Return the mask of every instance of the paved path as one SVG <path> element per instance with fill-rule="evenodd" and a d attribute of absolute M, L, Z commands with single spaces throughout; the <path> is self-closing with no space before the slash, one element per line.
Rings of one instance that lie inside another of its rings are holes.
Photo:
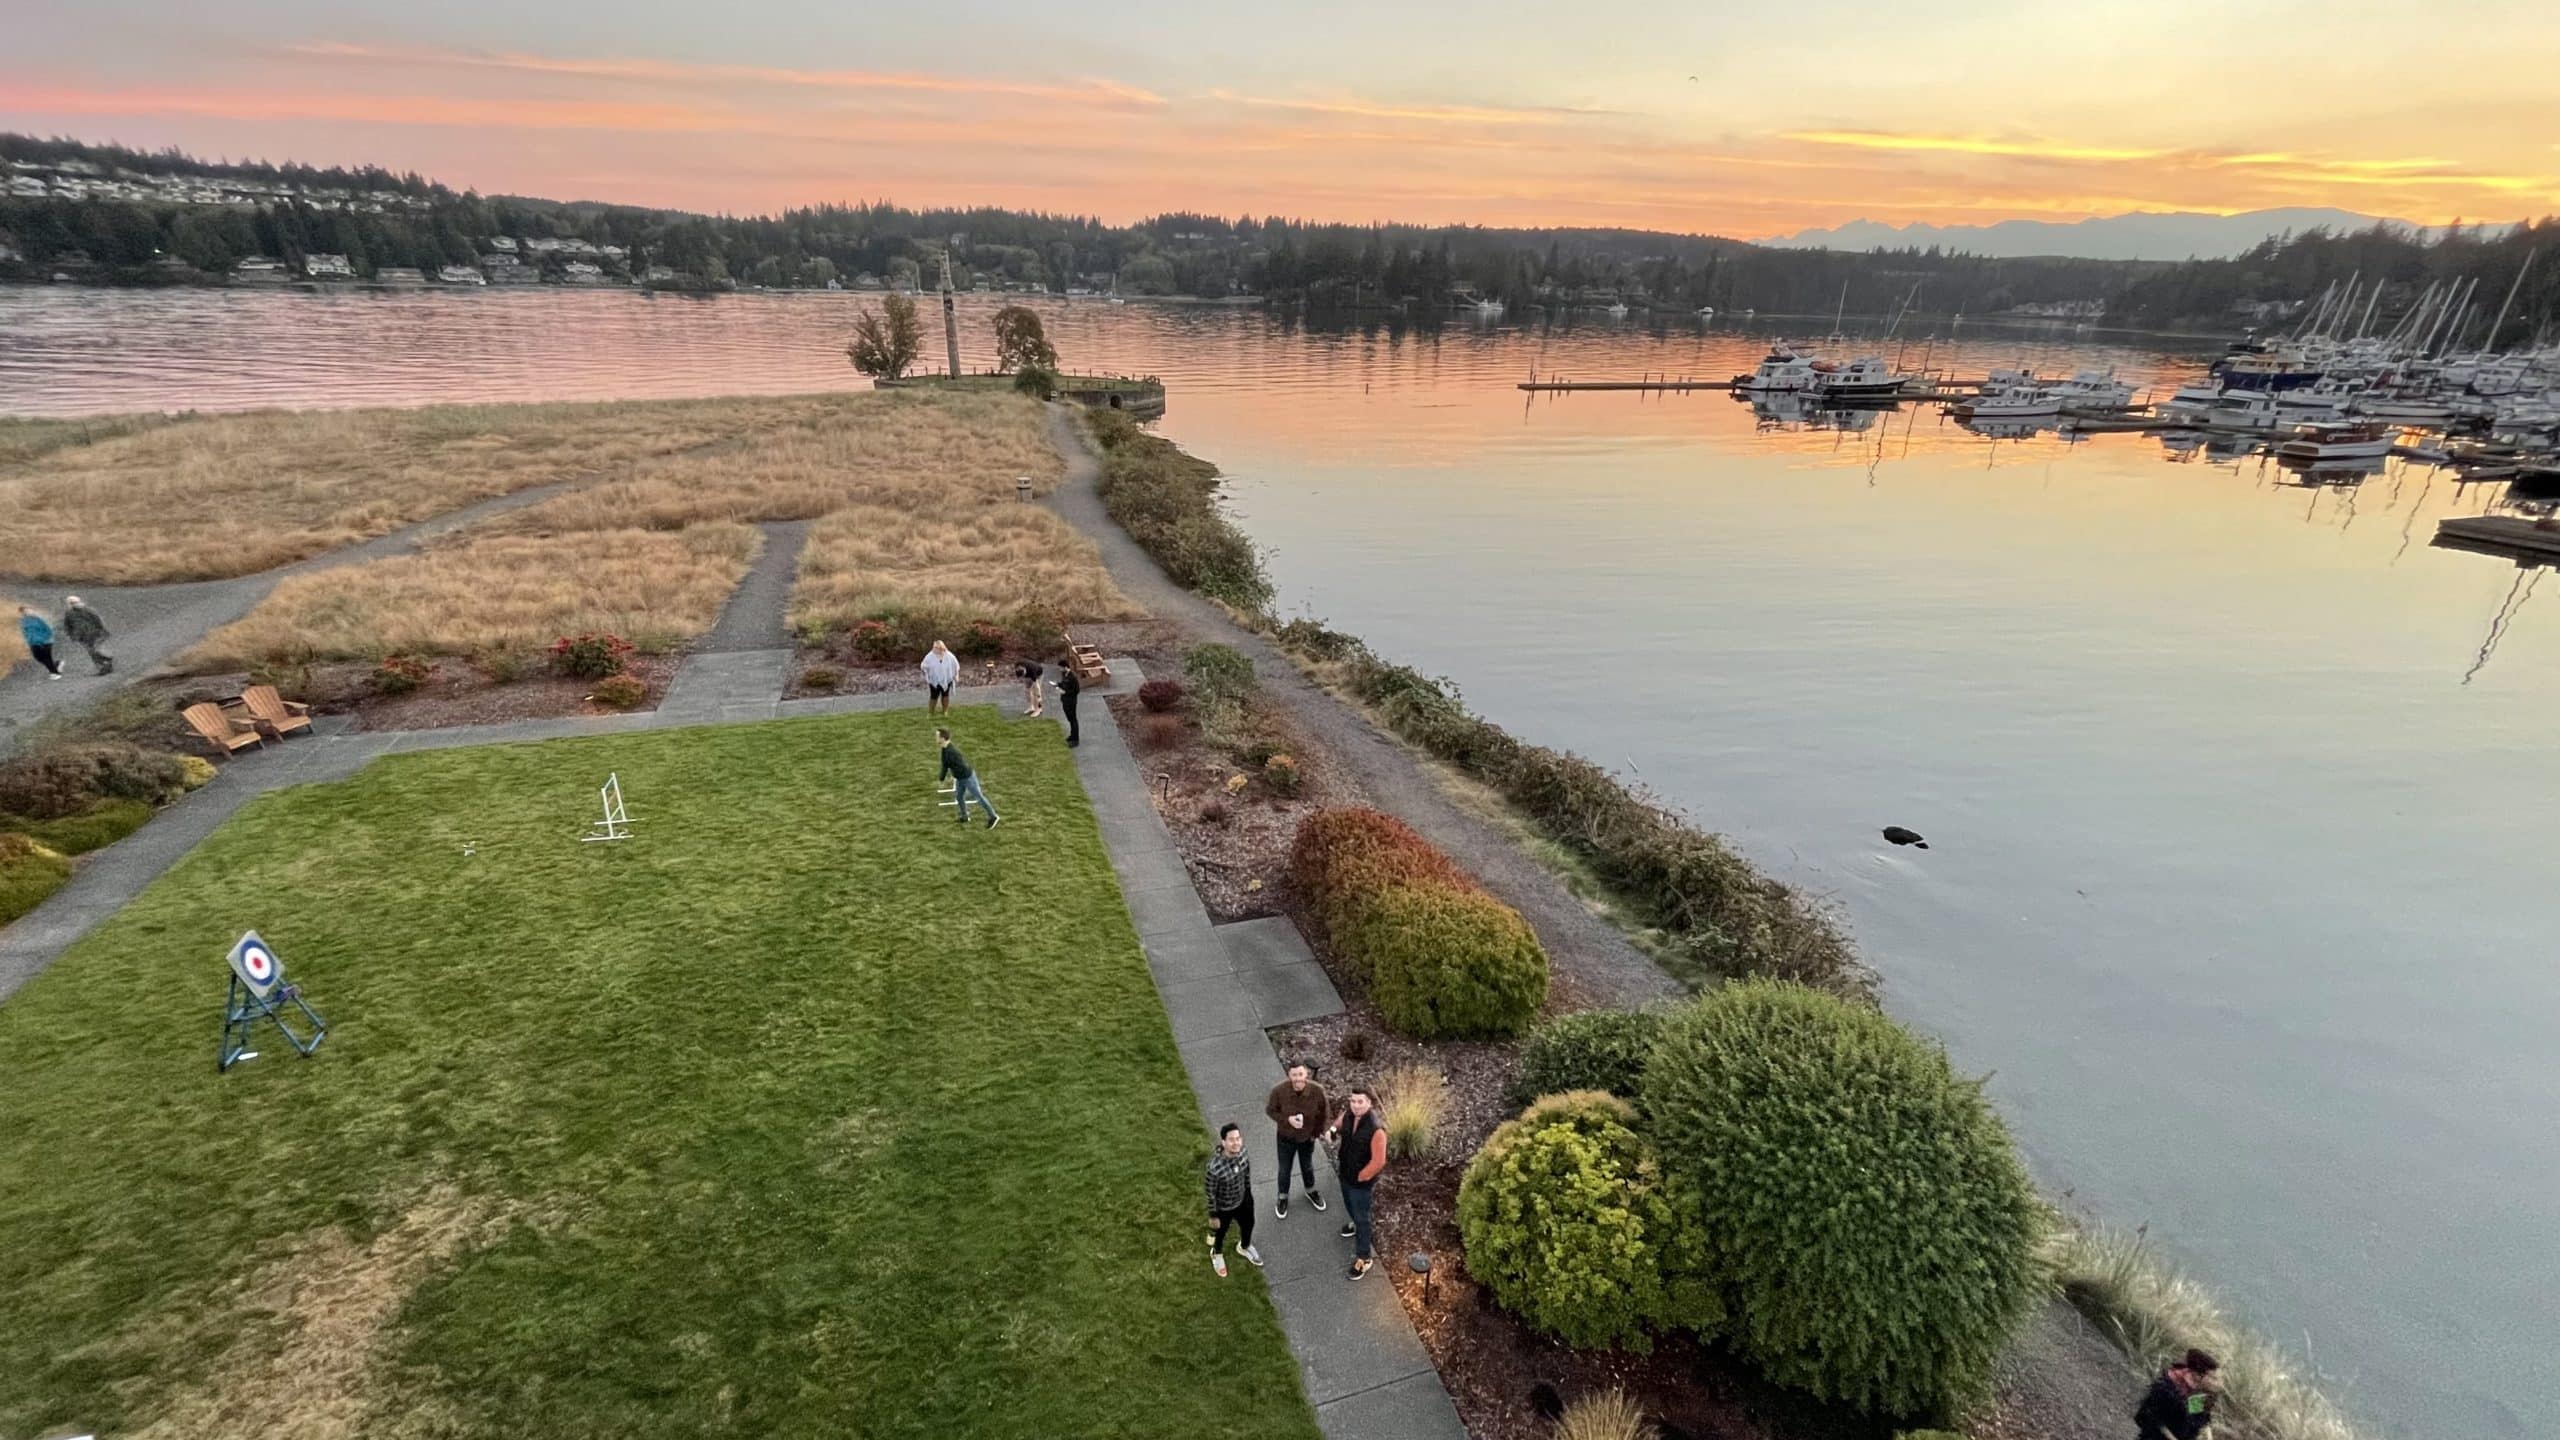
<path fill-rule="evenodd" d="M 1043 502 L 1095 541 L 1111 576 L 1124 592 L 1156 618 L 1181 621 L 1194 636 L 1230 643 L 1251 657 L 1264 687 L 1340 766 L 1370 803 L 1407 821 L 1528 919 L 1555 960 L 1558 983 L 1589 1005 L 1627 1006 L 1683 993 L 1682 988 L 1606 921 L 1591 913 L 1556 875 L 1528 855 L 1514 839 L 1455 805 L 1409 749 L 1313 682 L 1263 636 L 1238 625 L 1219 606 L 1173 583 L 1104 510 L 1094 484 L 1100 470 L 1070 407 L 1051 406 L 1051 440 L 1066 460 L 1066 478 Z"/>
<path fill-rule="evenodd" d="M 56 710 L 83 706 L 176 657 L 212 630 L 244 615 L 286 578 L 406 552 L 426 540 L 495 515 L 537 503 L 579 482 L 566 481 L 517 491 L 391 531 L 375 538 L 267 571 L 231 579 L 144 586 L 96 586 L 50 581 L 0 580 L 0 614 L 14 621 L 17 604 L 31 604 L 49 616 L 58 616 L 65 595 L 78 594 L 102 615 L 112 632 L 108 647 L 118 664 L 110 677 L 95 677 L 78 646 L 58 642 L 56 652 L 71 680 L 53 682 L 31 663 L 20 659 L 0 676 L 0 750 L 5 750 L 19 729 Z M 12 632 L 5 654 L 19 655 Z"/>

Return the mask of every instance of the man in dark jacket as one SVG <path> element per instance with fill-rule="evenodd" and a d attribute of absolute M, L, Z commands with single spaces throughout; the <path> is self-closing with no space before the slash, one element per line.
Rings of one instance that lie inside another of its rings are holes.
<path fill-rule="evenodd" d="M 1373 1189 L 1387 1162 L 1387 1139 L 1372 1092 L 1364 1087 L 1352 1089 L 1333 1129 L 1340 1142 L 1336 1164 L 1348 1217 L 1340 1234 L 1355 1241 L 1355 1256 L 1347 1277 L 1356 1281 L 1372 1270 L 1374 1262 L 1374 1237 L 1372 1225 Z"/>
<path fill-rule="evenodd" d="M 1071 748 L 1081 744 L 1077 718 L 1077 703 L 1081 688 L 1081 682 L 1070 659 L 1059 661 L 1059 678 L 1056 682 L 1068 731 L 1066 744 Z"/>
<path fill-rule="evenodd" d="M 84 648 L 97 674 L 108 674 L 113 668 L 113 658 L 102 649 L 109 632 L 101 616 L 75 595 L 66 597 L 66 607 L 62 617 L 62 630 L 70 639 Z"/>
<path fill-rule="evenodd" d="M 974 797 L 986 814 L 988 828 L 992 829 L 999 823 L 1000 817 L 988 801 L 978 780 L 965 758 L 952 742 L 951 733 L 947 728 L 937 728 L 936 733 L 939 741 L 941 765 L 937 780 L 948 778 L 952 780 L 958 822 L 965 826 L 968 820 L 968 802 Z"/>
<path fill-rule="evenodd" d="M 2134 1415 L 2138 1428 L 2138 1440 L 2200 1440 L 2209 1434 L 2215 1403 L 2222 1388 L 2217 1359 L 2202 1350 L 2192 1348 L 2154 1380 Z"/>
<path fill-rule="evenodd" d="M 1266 1100 L 1266 1114 L 1276 1128 L 1279 1169 L 1275 1217 L 1288 1217 L 1290 1178 L 1293 1161 L 1301 1175 L 1308 1200 L 1319 1213 L 1327 1207 L 1316 1187 L 1312 1158 L 1317 1139 L 1325 1133 L 1332 1118 L 1327 1090 L 1312 1081 L 1310 1067 L 1301 1062 L 1288 1065 L 1285 1080 L 1273 1088 Z"/>

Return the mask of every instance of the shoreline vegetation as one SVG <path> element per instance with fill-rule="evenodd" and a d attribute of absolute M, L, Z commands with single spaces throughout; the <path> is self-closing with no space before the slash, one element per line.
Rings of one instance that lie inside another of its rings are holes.
<path fill-rule="evenodd" d="M 1120 415 L 1099 411 L 1084 417 L 1101 455 L 1105 507 L 1175 580 L 1222 604 L 1239 622 L 1268 636 L 1316 680 L 1434 761 L 1508 805 L 1542 861 L 1563 860 L 1569 887 L 1602 886 L 1608 903 L 1594 905 L 1693 990 L 1731 981 L 1789 981 L 1879 1009 L 1879 981 L 1827 904 L 1763 873 L 1727 845 L 1651 795 L 1582 757 L 1522 742 L 1467 708 L 1454 685 L 1380 658 L 1363 641 L 1308 618 L 1280 620 L 1266 610 L 1273 592 L 1258 551 L 1216 502 L 1216 468 Z M 2192 1344 L 2220 1356 L 2229 1388 L 2219 1432 L 2254 1440 L 2370 1440 L 2281 1346 L 2231 1319 L 2224 1304 L 2158 1252 L 2148 1238 L 2073 1217 L 2048 1200 L 2041 1260 L 2047 1285 L 2121 1353 L 2136 1381 Z"/>

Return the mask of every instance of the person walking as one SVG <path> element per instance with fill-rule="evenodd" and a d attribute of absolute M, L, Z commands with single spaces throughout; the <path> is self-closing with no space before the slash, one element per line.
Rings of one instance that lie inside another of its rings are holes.
<path fill-rule="evenodd" d="M 93 665 L 96 674 L 103 675 L 112 671 L 114 660 L 102 647 L 109 633 L 101 615 L 74 595 L 66 597 L 61 629 L 73 641 L 81 645 Z"/>
<path fill-rule="evenodd" d="M 2210 1434 L 2214 1406 L 2223 1387 L 2217 1359 L 2205 1351 L 2192 1348 L 2154 1379 L 2133 1416 L 2138 1426 L 2138 1440 L 2201 1440 Z"/>
<path fill-rule="evenodd" d="M 988 800 L 973 770 L 951 739 L 951 732 L 946 728 L 937 728 L 941 765 L 937 780 L 948 778 L 952 780 L 959 824 L 968 824 L 968 802 L 974 797 L 987 816 L 987 828 L 994 829 L 1001 818 Z"/>
<path fill-rule="evenodd" d="M 1301 1176 L 1308 1201 L 1319 1213 L 1327 1208 L 1316 1183 L 1312 1159 L 1317 1139 L 1325 1133 L 1332 1118 L 1328 1093 L 1312 1081 L 1310 1067 L 1302 1061 L 1287 1066 L 1284 1080 L 1273 1088 L 1266 1100 L 1266 1114 L 1276 1126 L 1278 1158 L 1278 1191 L 1275 1204 L 1275 1218 L 1287 1218 L 1289 1212 L 1291 1175 L 1293 1160 Z"/>
<path fill-rule="evenodd" d="M 1025 684 L 1026 708 L 1022 714 L 1027 717 L 1037 717 L 1043 714 L 1044 706 L 1044 693 L 1042 687 L 1043 667 L 1038 661 L 1026 660 L 1016 664 L 1015 673 Z"/>
<path fill-rule="evenodd" d="M 1228 1122 L 1219 1131 L 1218 1144 L 1209 1157 L 1203 1179 L 1211 1225 L 1208 1236 L 1211 1266 L 1222 1279 L 1228 1272 L 1223 1246 L 1231 1224 L 1239 1231 L 1239 1254 L 1258 1268 L 1265 1263 L 1252 1242 L 1254 1222 L 1249 1159 L 1244 1153 L 1244 1138 L 1240 1127 Z"/>
<path fill-rule="evenodd" d="M 1059 678 L 1056 684 L 1061 699 L 1062 713 L 1067 725 L 1067 744 L 1071 749 L 1080 745 L 1080 734 L 1077 716 L 1077 704 L 1082 684 L 1069 658 L 1059 661 Z"/>
<path fill-rule="evenodd" d="M 928 689 L 928 715 L 948 715 L 951 697 L 959 669 L 957 658 L 942 640 L 936 640 L 919 665 Z"/>
<path fill-rule="evenodd" d="M 19 624 L 24 642 L 33 659 L 47 671 L 49 679 L 60 680 L 65 678 L 53 652 L 54 631 L 49 622 L 32 607 L 22 604 L 19 608 Z"/>
<path fill-rule="evenodd" d="M 1372 1223 L 1373 1188 L 1387 1161 L 1387 1136 L 1376 1112 L 1376 1100 L 1370 1089 L 1353 1088 L 1333 1129 L 1340 1142 L 1336 1165 L 1348 1216 L 1340 1234 L 1355 1241 L 1355 1254 L 1347 1277 L 1355 1281 L 1365 1276 L 1374 1265 L 1374 1237 Z"/>

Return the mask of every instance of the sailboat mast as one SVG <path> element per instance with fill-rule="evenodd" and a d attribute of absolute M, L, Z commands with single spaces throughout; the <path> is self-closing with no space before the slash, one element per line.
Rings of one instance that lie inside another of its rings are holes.
<path fill-rule="evenodd" d="M 2497 338 L 2504 325 L 2525 277 L 2538 253 L 2538 247 L 2530 251 L 2519 269 L 2502 304 L 2497 318 L 2483 342 L 2482 349 L 2485 353 L 2496 344 Z"/>

